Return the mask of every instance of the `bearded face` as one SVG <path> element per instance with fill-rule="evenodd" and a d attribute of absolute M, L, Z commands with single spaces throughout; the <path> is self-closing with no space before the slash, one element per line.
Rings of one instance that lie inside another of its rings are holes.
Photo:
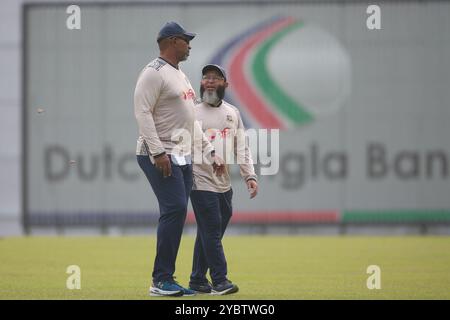
<path fill-rule="evenodd" d="M 202 99 L 202 101 L 210 105 L 215 106 L 224 98 L 225 92 L 225 86 L 223 85 L 217 85 L 216 89 L 207 88 L 202 84 L 200 87 L 200 95 Z"/>

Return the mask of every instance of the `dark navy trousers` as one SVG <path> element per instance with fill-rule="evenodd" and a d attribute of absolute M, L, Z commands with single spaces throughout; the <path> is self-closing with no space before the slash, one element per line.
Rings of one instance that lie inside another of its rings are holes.
<path fill-rule="evenodd" d="M 193 266 L 190 281 L 194 283 L 207 283 L 206 275 L 209 268 L 213 286 L 227 279 L 227 264 L 221 240 L 232 215 L 232 198 L 233 192 L 231 188 L 228 192 L 222 193 L 194 190 L 191 193 L 191 201 L 196 219 L 197 225 L 197 235 L 194 249 Z"/>
<path fill-rule="evenodd" d="M 144 172 L 158 200 L 160 214 L 157 232 L 157 243 L 156 254 L 152 276 L 154 282 L 165 281 L 169 281 L 173 279 L 177 255 L 186 218 L 189 195 L 191 191 L 193 181 L 191 164 L 180 166 L 174 165 L 171 161 L 172 175 L 164 178 L 162 172 L 155 167 L 151 162 L 148 156 L 142 156 L 138 155 L 137 160 L 139 165 Z"/>

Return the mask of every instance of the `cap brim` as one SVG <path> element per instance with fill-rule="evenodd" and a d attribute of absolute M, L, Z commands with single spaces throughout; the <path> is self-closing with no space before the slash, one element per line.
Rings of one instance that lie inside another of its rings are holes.
<path fill-rule="evenodd" d="M 194 33 L 184 32 L 186 33 L 182 34 L 190 40 L 191 40 L 197 35 Z"/>
<path fill-rule="evenodd" d="M 182 36 L 187 38 L 190 42 L 196 35 L 195 33 L 191 33 L 185 32 L 186 33 L 178 34 L 178 36 Z M 164 39 L 172 37 L 177 35 L 160 35 L 157 39 L 158 42 Z"/>

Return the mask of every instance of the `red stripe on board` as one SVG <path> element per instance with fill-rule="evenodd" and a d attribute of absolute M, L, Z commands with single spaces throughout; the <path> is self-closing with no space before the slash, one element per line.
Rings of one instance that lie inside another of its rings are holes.
<path fill-rule="evenodd" d="M 250 212 L 234 212 L 230 223 L 257 223 L 261 224 L 278 223 L 331 223 L 338 222 L 340 214 L 338 210 L 327 210 L 315 211 L 312 210 L 308 211 L 284 211 Z M 186 223 L 191 224 L 195 224 L 195 217 L 193 212 L 188 212 Z"/>
<path fill-rule="evenodd" d="M 241 48 L 231 60 L 230 69 L 230 82 L 238 98 L 247 108 L 255 119 L 265 128 L 284 128 L 283 123 L 275 116 L 271 110 L 260 97 L 246 79 L 244 73 L 246 59 L 253 48 L 266 39 L 270 35 L 295 22 L 293 18 L 290 17 L 273 24 L 254 35 L 244 42 Z"/>

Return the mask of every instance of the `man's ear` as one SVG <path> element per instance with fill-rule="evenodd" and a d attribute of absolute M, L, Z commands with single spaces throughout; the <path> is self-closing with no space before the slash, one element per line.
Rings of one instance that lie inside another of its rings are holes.
<path fill-rule="evenodd" d="M 227 88 L 228 86 L 228 82 L 225 82 L 224 84 L 224 88 Z"/>

